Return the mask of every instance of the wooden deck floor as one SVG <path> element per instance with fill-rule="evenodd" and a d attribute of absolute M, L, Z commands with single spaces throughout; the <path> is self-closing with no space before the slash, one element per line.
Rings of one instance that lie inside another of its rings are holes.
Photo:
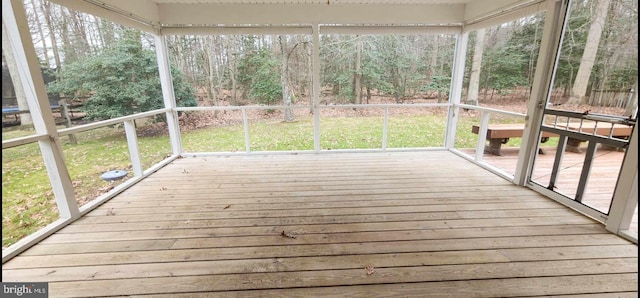
<path fill-rule="evenodd" d="M 3 281 L 48 281 L 50 297 L 107 296 L 209 297 L 438 297 L 583 295 L 597 297 L 637 297 L 638 279 L 638 246 L 605 231 L 603 226 L 526 188 L 516 186 L 448 152 L 380 153 L 211 157 L 190 157 L 177 160 L 74 223 L 3 265 Z"/>

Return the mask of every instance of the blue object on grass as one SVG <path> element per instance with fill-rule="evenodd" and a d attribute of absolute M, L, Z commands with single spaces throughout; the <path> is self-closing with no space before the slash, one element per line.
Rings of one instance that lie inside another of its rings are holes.
<path fill-rule="evenodd" d="M 101 179 L 105 181 L 114 181 L 119 180 L 123 178 L 128 174 L 127 171 L 121 170 L 114 170 L 103 173 L 101 176 Z"/>
<path fill-rule="evenodd" d="M 3 114 L 6 113 L 14 113 L 19 111 L 19 108 L 15 107 L 16 108 L 2 108 L 2 112 Z"/>

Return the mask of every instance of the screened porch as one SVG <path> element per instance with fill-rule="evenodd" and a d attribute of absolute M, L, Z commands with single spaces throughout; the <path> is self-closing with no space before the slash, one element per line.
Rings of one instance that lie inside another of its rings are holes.
<path fill-rule="evenodd" d="M 151 34 L 155 44 L 164 108 L 62 129 L 55 126 L 22 1 L 3 0 L 3 19 L 22 78 L 34 122 L 35 134 L 3 141 L 3 151 L 38 144 L 59 213 L 57 220 L 3 249 L 3 282 L 48 282 L 50 297 L 119 296 L 205 297 L 360 296 L 560 296 L 637 297 L 637 135 L 635 115 L 617 116 L 557 110 L 548 102 L 569 4 L 565 1 L 452 1 L 139 1 L 50 1 L 57 4 L 101 17 Z M 311 95 L 308 105 L 268 105 L 177 107 L 172 80 L 167 39 L 168 35 L 304 34 L 311 35 Z M 447 101 L 409 105 L 391 104 L 365 104 L 325 105 L 321 103 L 320 52 L 321 34 L 453 34 L 455 43 Z M 546 13 L 535 73 L 524 113 L 472 105 L 463 100 L 464 72 L 470 32 L 540 12 Z M 128 179 L 111 184 L 106 192 L 88 201 L 79 202 L 62 145 L 65 138 L 116 125 L 122 127 L 122 142 L 130 163 Z M 181 129 L 181 114 L 228 111 L 236 114 L 239 133 L 238 145 L 233 151 L 207 152 L 190 150 Z M 307 150 L 263 150 L 256 145 L 253 115 L 258 111 L 286 112 L 291 109 L 308 112 Z M 329 110 L 370 111 L 377 121 L 375 134 L 361 138 L 377 140 L 373 148 L 336 148 L 325 137 Z M 394 122 L 403 117 L 402 109 L 443 112 L 438 145 L 407 146 L 393 144 Z M 160 116 L 167 124 L 167 154 L 149 166 L 141 152 L 142 141 L 136 121 Z M 523 124 L 518 146 L 505 144 L 497 156 L 486 149 L 493 118 L 516 118 Z M 469 123 L 476 125 L 476 142 L 462 146 L 456 135 L 473 130 Z M 612 129 L 603 133 L 583 131 L 588 124 Z M 542 134 L 550 133 L 558 141 L 545 146 Z M 615 135 L 612 127 L 628 127 L 628 135 Z M 576 140 L 581 152 L 566 150 Z M 577 130 L 568 124 L 579 123 Z"/>

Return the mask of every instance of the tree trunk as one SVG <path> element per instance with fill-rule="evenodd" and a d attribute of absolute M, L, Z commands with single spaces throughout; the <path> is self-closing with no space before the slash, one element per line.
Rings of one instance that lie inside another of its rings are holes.
<path fill-rule="evenodd" d="M 235 37 L 227 36 L 225 40 L 225 43 L 227 56 L 229 76 L 232 85 L 231 88 L 231 105 L 237 105 L 237 77 L 238 75 L 236 59 L 236 55 L 239 51 L 234 47 L 232 47 L 232 42 L 234 45 L 238 43 L 233 42 Z M 244 90 L 247 92 L 249 90 Z"/>
<path fill-rule="evenodd" d="M 432 82 L 434 77 L 436 74 L 436 66 L 438 58 L 439 40 L 439 36 L 435 36 L 434 38 L 433 49 L 431 55 L 431 59 L 428 73 L 427 74 L 427 78 L 428 82 Z"/>
<path fill-rule="evenodd" d="M 35 0 L 31 0 L 31 6 L 32 4 L 34 18 L 36 25 L 38 33 L 38 35 L 40 38 L 42 45 L 43 54 L 46 66 L 49 67 L 50 63 L 49 55 L 45 37 L 43 32 L 43 28 L 41 23 L 40 21 L 40 17 L 38 13 L 38 10 L 36 5 Z"/>
<path fill-rule="evenodd" d="M 625 109 L 625 116 L 628 116 L 632 118 L 636 118 L 637 109 L 638 105 L 638 94 L 637 90 L 638 86 L 637 80 L 634 86 L 631 90 L 632 94 L 630 94 L 629 98 L 627 101 Z"/>
<path fill-rule="evenodd" d="M 42 4 L 43 11 L 45 15 L 45 19 L 49 32 L 49 36 L 53 53 L 55 64 L 56 72 L 59 72 L 61 65 L 61 60 L 60 58 L 56 35 L 56 31 L 52 23 L 53 18 L 52 17 L 52 13 L 49 1 L 42 1 L 41 6 Z"/>
<path fill-rule="evenodd" d="M 70 17 L 68 14 L 68 10 L 61 9 L 61 13 L 62 21 L 59 28 L 61 36 L 62 42 L 62 46 L 65 63 L 70 63 L 74 62 L 78 60 L 78 56 L 75 52 L 74 47 L 69 37 L 70 36 L 69 31 L 69 21 Z"/>
<path fill-rule="evenodd" d="M 528 95 L 530 95 L 533 84 L 534 77 L 535 75 L 535 63 L 536 63 L 535 59 L 539 50 L 536 50 L 536 47 L 531 47 L 531 49 L 529 57 L 528 78 L 529 86 L 530 86 L 528 90 L 529 90 Z M 535 30 L 534 37 L 534 42 L 538 43 L 537 42 L 538 37 L 539 33 L 539 29 L 540 25 L 542 22 L 538 20 L 536 20 Z"/>
<path fill-rule="evenodd" d="M 475 44 L 469 83 L 467 99 L 467 104 L 478 105 L 479 82 L 484 44 L 485 29 L 479 29 L 476 33 L 476 44 Z"/>
<path fill-rule="evenodd" d="M 72 23 L 72 31 L 76 39 L 75 42 L 76 42 L 75 47 L 80 49 L 76 52 L 79 57 L 85 57 L 91 53 L 91 47 L 88 40 L 84 23 L 84 19 L 80 13 L 76 11 L 70 11 Z"/>
<path fill-rule="evenodd" d="M 361 70 L 362 43 L 361 38 L 357 37 L 356 44 L 356 56 L 355 61 L 354 82 L 354 86 L 355 104 L 362 104 L 362 86 L 361 81 L 362 77 Z"/>
<path fill-rule="evenodd" d="M 608 11 L 610 0 L 597 0 L 597 4 L 589 31 L 585 47 L 572 89 L 572 93 L 568 104 L 578 104 L 583 103 L 586 99 L 586 93 L 592 69 L 595 63 L 598 47 Z"/>
<path fill-rule="evenodd" d="M 106 20 L 102 19 L 100 22 L 99 26 L 100 30 L 100 35 L 103 41 L 103 45 L 106 49 L 107 48 L 114 44 L 115 40 L 115 33 L 113 24 Z"/>
<path fill-rule="evenodd" d="M 18 66 L 15 60 L 13 51 L 9 42 L 8 36 L 5 27 L 4 22 L 2 25 L 2 48 L 9 72 L 12 80 L 18 106 L 19 111 L 29 111 L 29 109 L 26 97 L 21 79 L 18 73 Z M 26 125 L 33 124 L 33 122 L 30 113 L 24 113 L 20 115 L 20 119 L 21 125 Z"/>
<path fill-rule="evenodd" d="M 279 39 L 281 54 L 282 52 L 282 59 L 281 76 L 282 90 L 283 102 L 286 107 L 284 113 L 284 122 L 294 122 L 294 115 L 292 109 L 291 110 L 292 100 L 289 89 L 288 68 L 288 62 L 287 43 L 286 36 L 281 35 L 277 38 Z"/>
<path fill-rule="evenodd" d="M 307 50 L 307 74 L 308 72 L 306 86 L 307 84 L 307 97 L 310 104 L 312 107 L 313 99 L 313 93 L 314 95 L 313 86 L 313 53 L 312 51 L 313 47 L 311 42 L 307 42 L 305 46 Z M 313 112 L 313 107 L 312 110 Z"/>
<path fill-rule="evenodd" d="M 216 93 L 214 80 L 215 80 L 214 74 L 215 70 L 215 55 L 212 49 L 213 45 L 212 36 L 207 36 L 209 37 L 204 37 L 204 41 L 202 42 L 203 52 L 203 59 L 206 66 L 205 70 L 205 79 L 207 95 L 207 99 L 204 106 L 217 105 L 217 97 Z"/>

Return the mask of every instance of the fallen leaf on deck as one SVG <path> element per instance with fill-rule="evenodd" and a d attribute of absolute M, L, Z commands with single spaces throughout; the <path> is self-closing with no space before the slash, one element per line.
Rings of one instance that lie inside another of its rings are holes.
<path fill-rule="evenodd" d="M 231 207 L 231 205 L 228 205 L 224 207 L 223 210 L 227 209 Z"/>
<path fill-rule="evenodd" d="M 296 237 L 297 236 L 284 232 L 286 231 L 282 231 L 281 235 L 282 237 L 295 239 Z"/>
<path fill-rule="evenodd" d="M 375 271 L 374 267 L 372 266 L 367 266 L 366 268 L 365 266 L 365 270 L 367 274 L 368 275 L 372 275 Z"/>

